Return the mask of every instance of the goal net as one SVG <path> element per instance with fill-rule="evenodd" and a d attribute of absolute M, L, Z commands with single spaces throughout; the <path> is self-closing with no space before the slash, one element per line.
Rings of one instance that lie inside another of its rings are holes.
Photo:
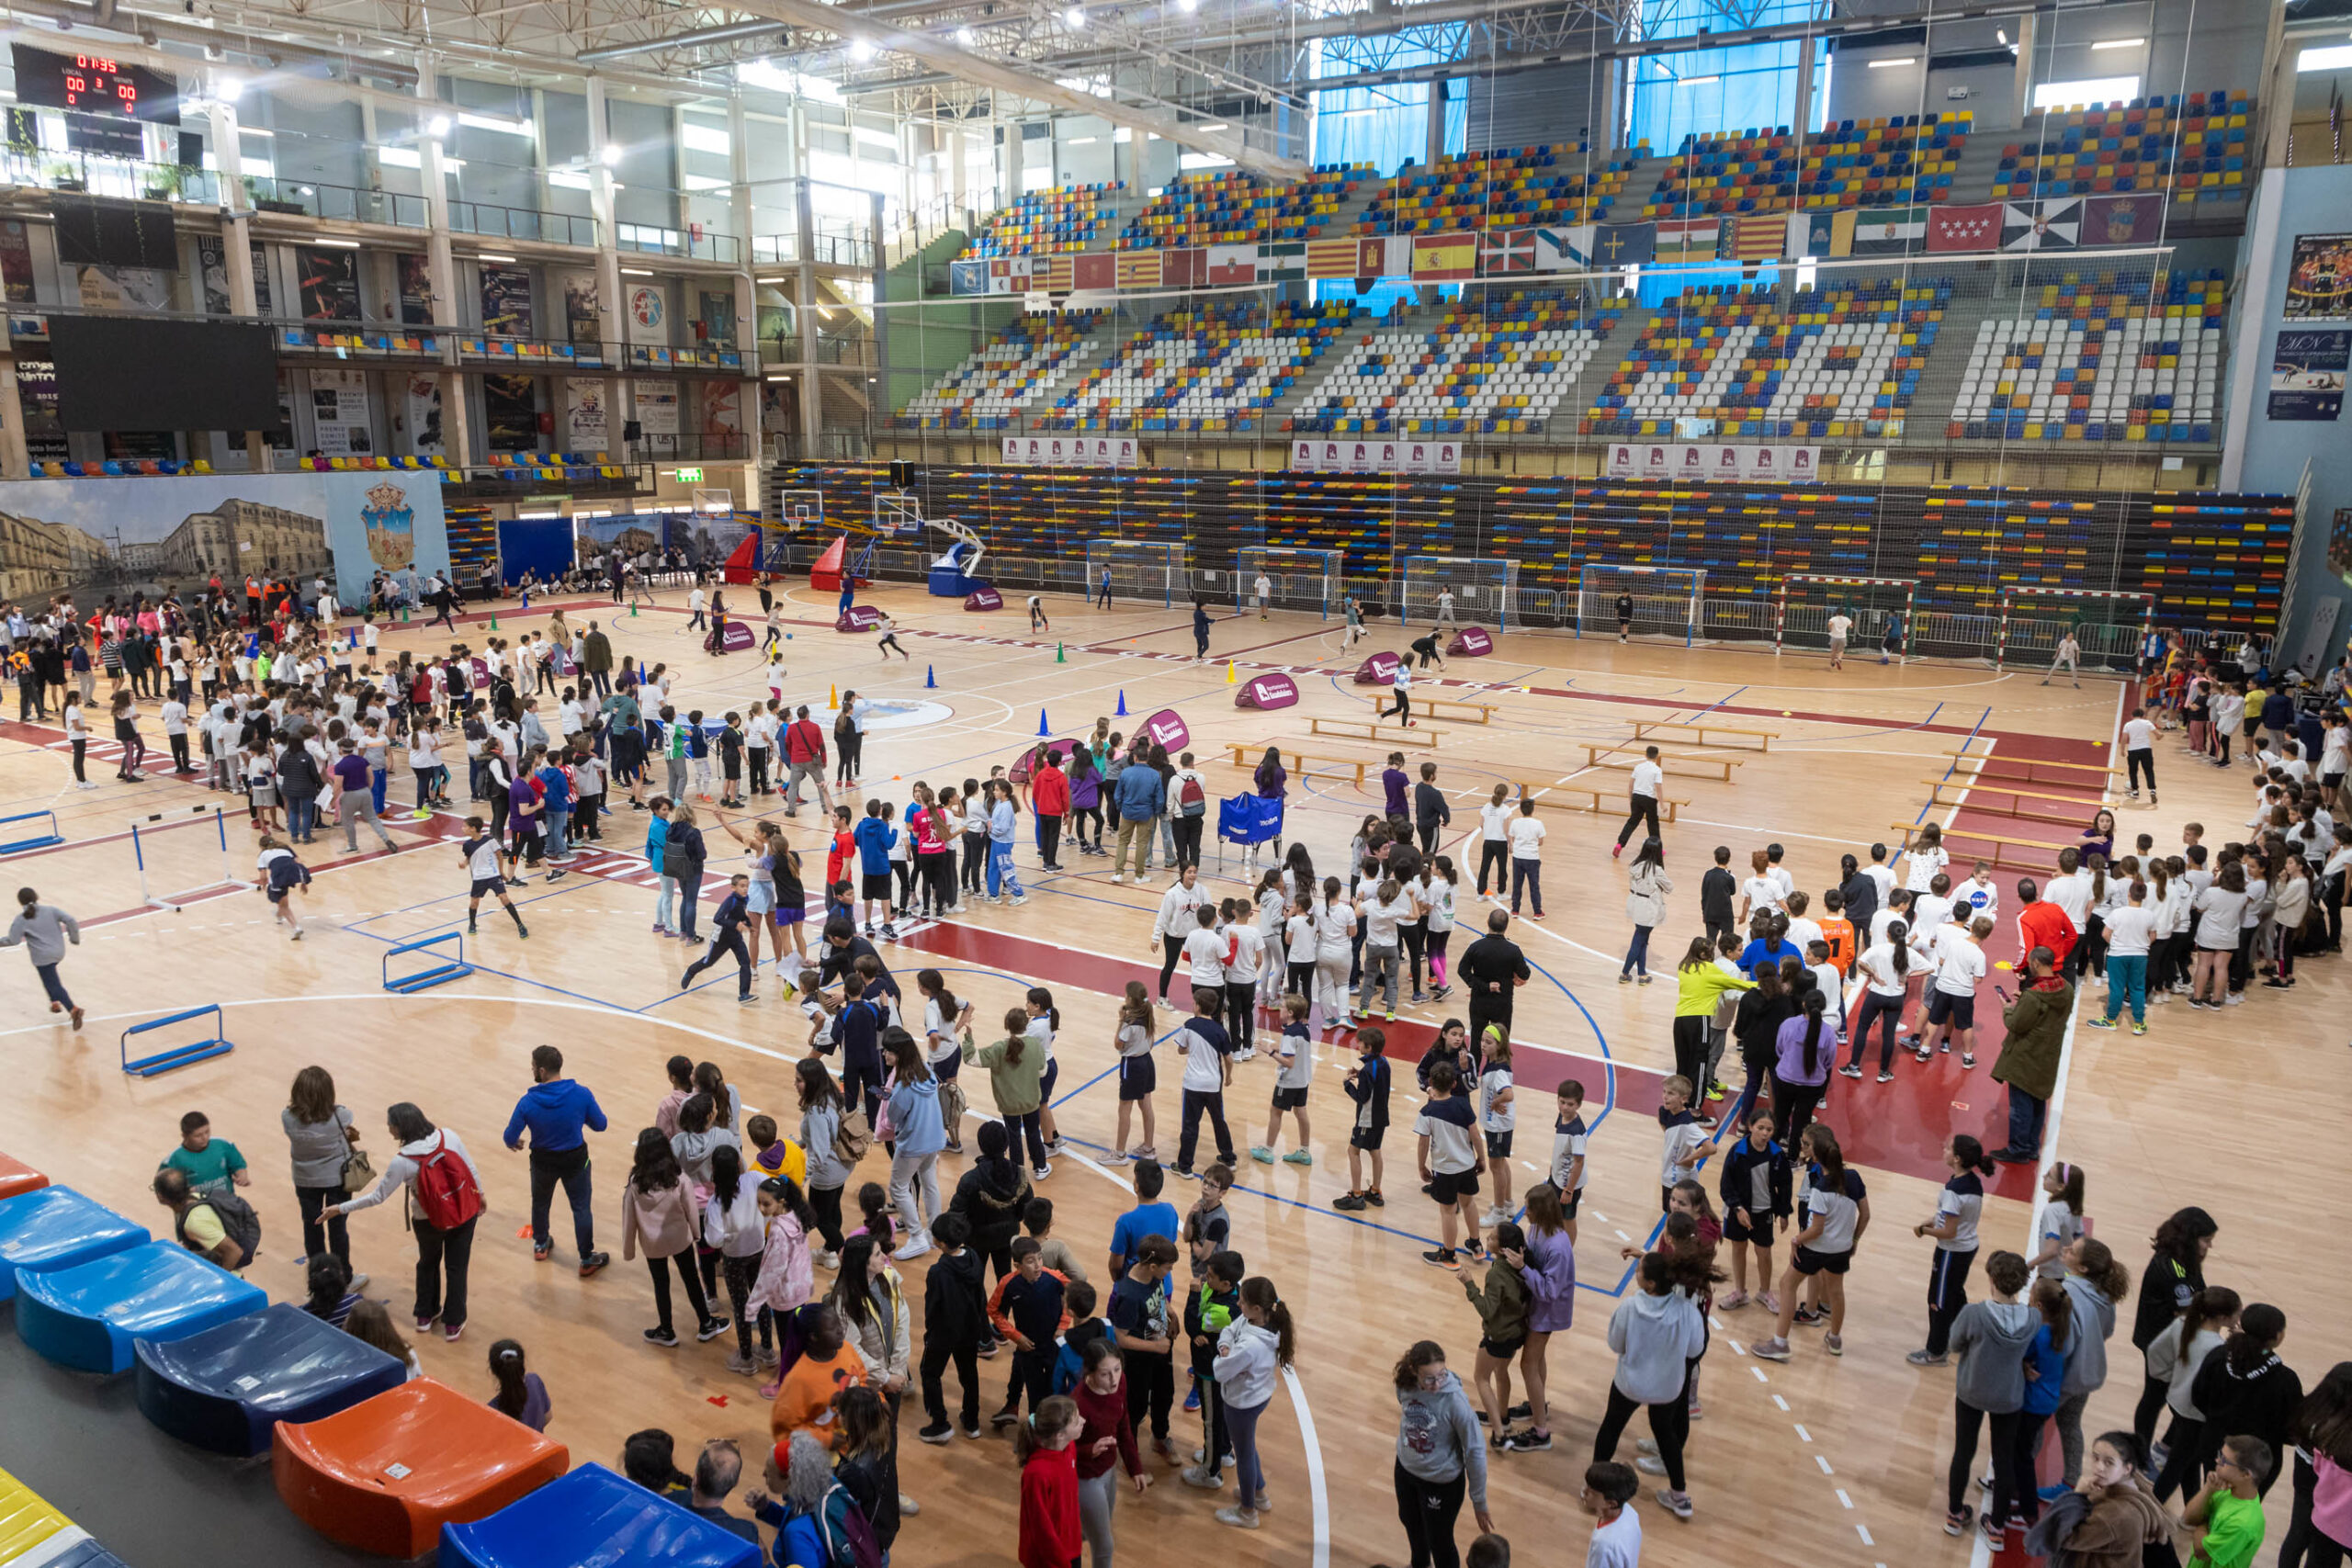
<path fill-rule="evenodd" d="M 1414 556 L 1407 558 L 1402 580 L 1401 621 L 1438 623 L 1446 610 L 1457 624 L 1490 623 L 1497 633 L 1506 630 L 1514 615 L 1519 562 L 1506 558 L 1443 556 Z"/>
<path fill-rule="evenodd" d="M 1264 594 L 1267 608 L 1312 612 L 1328 620 L 1340 603 L 1341 556 L 1339 550 L 1277 547 L 1249 547 L 1238 551 L 1236 570 L 1236 608 L 1245 612 L 1258 605 L 1260 578 L 1266 581 Z"/>
<path fill-rule="evenodd" d="M 2140 640 L 2153 626 L 2154 598 L 2149 593 L 2109 591 L 2011 588 L 2002 593 L 1996 643 L 1996 669 L 2005 669 L 2008 662 L 2047 669 L 2056 662 L 2069 633 L 2077 646 L 2076 660 L 2082 670 L 2127 673 L 2134 669 Z"/>
<path fill-rule="evenodd" d="M 1576 630 L 1578 637 L 1626 633 L 1634 636 L 1663 637 L 1690 644 L 1699 637 L 1706 572 L 1702 570 L 1588 564 L 1579 570 Z"/>
<path fill-rule="evenodd" d="M 1797 573 L 1783 577 L 1775 594 L 1774 643 L 1776 652 L 1788 649 L 1816 650 L 1827 649 L 1833 631 L 1832 622 L 1842 616 L 1848 649 L 1857 653 L 1888 653 L 1890 632 L 1895 639 L 1892 651 L 1895 658 L 1908 659 L 1917 585 L 1915 580 Z"/>
<path fill-rule="evenodd" d="M 1139 541 L 1098 537 L 1087 544 L 1086 592 L 1090 597 L 1100 597 L 1106 571 L 1114 600 L 1157 601 L 1170 608 L 1178 598 L 1189 595 L 1187 546 L 1182 542 Z"/>

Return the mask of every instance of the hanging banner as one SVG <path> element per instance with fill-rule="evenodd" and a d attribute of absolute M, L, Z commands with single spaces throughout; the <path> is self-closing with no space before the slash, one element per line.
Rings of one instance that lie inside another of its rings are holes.
<path fill-rule="evenodd" d="M 430 259 L 423 254 L 400 254 L 393 256 L 400 322 L 405 325 L 428 325 L 432 323 L 434 293 L 430 279 Z"/>
<path fill-rule="evenodd" d="M 491 451 L 513 452 L 537 451 L 539 434 L 536 378 L 529 375 L 487 375 L 481 378 L 487 446 Z"/>
<path fill-rule="evenodd" d="M 1722 259 L 1747 262 L 1776 260 L 1782 256 L 1788 235 L 1788 224 L 1784 215 L 1742 215 L 1727 220 L 1719 234 L 1719 253 Z"/>
<path fill-rule="evenodd" d="M 570 450 L 596 452 L 607 448 L 609 442 L 608 420 L 605 399 L 606 384 L 601 380 L 575 377 L 567 378 L 566 401 L 567 405 L 565 447 Z"/>
<path fill-rule="evenodd" d="M 1031 259 L 1025 255 L 991 257 L 988 262 L 989 292 L 998 294 L 1023 294 L 1029 291 L 1032 273 Z"/>
<path fill-rule="evenodd" d="M 2151 194 L 2092 197 L 2086 202 L 2079 237 L 2081 245 L 2135 246 L 2154 244 L 2162 237 L 2165 198 L 2161 194 Z"/>
<path fill-rule="evenodd" d="M 357 275 L 358 253 L 351 250 L 302 248 L 295 251 L 298 267 L 297 291 L 302 318 L 313 321 L 357 321 L 361 319 Z"/>
<path fill-rule="evenodd" d="M 446 442 L 443 431 L 443 408 L 440 378 L 429 372 L 411 372 L 403 378 L 403 415 L 412 455 L 423 457 L 446 454 Z"/>
<path fill-rule="evenodd" d="M 740 449 L 743 433 L 741 382 L 711 380 L 703 383 L 701 389 L 701 436 L 707 447 L 730 453 Z"/>
<path fill-rule="evenodd" d="M 1594 226 L 1587 224 L 1533 230 L 1533 271 L 1582 271 L 1589 268 Z"/>
<path fill-rule="evenodd" d="M 1790 215 L 1790 254 L 1796 256 L 1841 258 L 1852 255 L 1857 233 L 1858 214 L 1850 209 L 1827 212 L 1802 212 Z"/>
<path fill-rule="evenodd" d="M 1211 287 L 1225 287 L 1255 283 L 1258 276 L 1258 246 L 1252 244 L 1218 244 L 1206 247 L 1205 283 Z"/>
<path fill-rule="evenodd" d="M 1813 480 L 1817 471 L 1819 448 L 1812 446 L 1758 446 L 1716 443 L 1614 442 L 1608 446 L 1604 476 L 1611 479 L 1644 479 L 1676 484 L 1741 482 L 1794 482 Z"/>
<path fill-rule="evenodd" d="M 232 310 L 232 293 L 226 271 L 224 244 L 220 236 L 198 234 L 196 239 L 199 283 L 203 298 L 203 310 L 208 314 L 229 314 Z"/>
<path fill-rule="evenodd" d="M 1997 248 L 2006 225 L 2004 203 L 1990 203 L 1959 207 L 1938 207 L 1931 209 L 1926 222 L 1925 249 L 1929 253 L 1985 252 Z M 1880 254 L 1881 246 L 1864 243 L 1865 235 L 1875 233 L 1879 220 L 1874 212 L 1858 223 L 1855 254 Z M 1897 249 L 1917 248 L 1906 243 Z"/>
<path fill-rule="evenodd" d="M 2030 252 L 2075 249 L 2080 245 L 2085 201 L 2081 198 L 2065 198 L 2033 202 L 2003 204 L 1999 247 L 2004 251 Z"/>
<path fill-rule="evenodd" d="M 734 347 L 737 314 L 734 296 L 731 290 L 697 290 L 697 318 L 702 327 L 702 341 L 711 346 Z"/>
<path fill-rule="evenodd" d="M 1680 265 L 1715 261 L 1721 220 L 1713 216 L 1694 219 L 1661 220 L 1657 223 L 1654 259 L 1657 265 Z"/>
<path fill-rule="evenodd" d="M 173 274 L 156 269 L 93 265 L 84 265 L 78 268 L 78 289 L 81 304 L 86 309 L 112 311 L 163 310 L 171 308 Z"/>
<path fill-rule="evenodd" d="M 1170 254 L 1157 251 L 1128 251 L 1117 253 L 1116 286 L 1124 289 L 1157 289 L 1163 285 L 1163 257 Z"/>
<path fill-rule="evenodd" d="M 1045 466 L 1058 464 L 1111 468 L 1134 468 L 1139 460 L 1139 445 L 1135 436 L 1006 436 L 1001 439 L 1001 462 L 1009 465 Z"/>
<path fill-rule="evenodd" d="M 1480 236 L 1480 266 L 1482 273 L 1488 276 L 1531 271 L 1534 268 L 1534 232 L 1530 230 L 1489 231 Z"/>
<path fill-rule="evenodd" d="M 601 305 L 598 280 L 593 272 L 564 273 L 560 277 L 568 341 L 574 344 L 602 342 Z"/>
<path fill-rule="evenodd" d="M 633 345 L 665 346 L 670 343 L 667 289 L 658 285 L 639 284 L 625 289 L 628 341 Z"/>
<path fill-rule="evenodd" d="M 1359 243 L 1352 238 L 1308 241 L 1306 249 L 1306 269 L 1308 278 L 1350 278 L 1358 276 Z"/>
<path fill-rule="evenodd" d="M 526 338 L 534 336 L 536 325 L 530 271 L 520 267 L 483 265 L 480 273 L 481 320 L 483 331 L 491 335 Z"/>
<path fill-rule="evenodd" d="M 1599 225 L 1594 231 L 1591 254 L 1593 266 L 1607 269 L 1645 265 L 1652 261 L 1657 239 L 1656 225 L 1649 223 Z"/>
<path fill-rule="evenodd" d="M 960 296 L 982 294 L 988 292 L 988 269 L 986 257 L 949 262 L 950 294 Z"/>
<path fill-rule="evenodd" d="M 1117 262 L 1114 253 L 1082 254 L 1072 258 L 1071 288 L 1078 290 L 1102 290 L 1114 288 L 1117 284 Z"/>
<path fill-rule="evenodd" d="M 2296 235 L 2282 317 L 2289 320 L 2322 320 L 2352 318 L 2352 233 L 2323 233 Z"/>
<path fill-rule="evenodd" d="M 679 394 L 676 382 L 638 379 L 631 383 L 637 420 L 645 437 L 674 438 L 680 434 Z"/>
<path fill-rule="evenodd" d="M 36 296 L 28 228 L 21 220 L 0 220 L 0 292 L 9 303 L 30 302 Z"/>
<path fill-rule="evenodd" d="M 1459 440 L 1399 437 L 1365 439 L 1351 437 L 1340 439 L 1320 437 L 1294 439 L 1289 467 L 1295 470 L 1320 472 L 1459 474 L 1463 461 Z"/>
<path fill-rule="evenodd" d="M 308 372 L 311 404 L 314 425 L 313 445 L 322 455 L 329 457 L 374 455 L 368 377 L 364 371 L 337 368 L 316 368 Z"/>
<path fill-rule="evenodd" d="M 1442 234 L 1417 234 L 1412 237 L 1412 276 L 1419 281 L 1437 281 L 1475 278 L 1478 261 L 1478 234 L 1465 231 Z"/>
<path fill-rule="evenodd" d="M 2283 330 L 2277 334 L 2269 387 L 2267 418 L 2283 422 L 2333 422 L 2338 418 L 2342 407 L 2348 358 L 2352 358 L 2352 330 Z"/>

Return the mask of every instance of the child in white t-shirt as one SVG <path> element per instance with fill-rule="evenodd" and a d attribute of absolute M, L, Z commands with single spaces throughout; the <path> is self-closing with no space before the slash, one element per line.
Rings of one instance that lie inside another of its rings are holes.
<path fill-rule="evenodd" d="M 1506 831 L 1511 864 L 1511 913 L 1520 914 L 1522 891 L 1532 904 L 1532 919 L 1544 919 L 1543 899 L 1540 882 L 1542 844 L 1546 835 L 1544 824 L 1534 816 L 1535 803 L 1532 796 L 1521 799 L 1518 816 L 1510 819 Z"/>
<path fill-rule="evenodd" d="M 1298 1134 L 1293 1150 L 1280 1157 L 1283 1163 L 1311 1166 L 1307 1101 L 1313 1069 L 1313 1043 L 1307 1027 L 1308 998 L 1295 991 L 1283 998 L 1283 1026 L 1274 1051 L 1278 1070 L 1265 1136 L 1261 1145 L 1250 1147 L 1250 1157 L 1261 1164 L 1274 1163 L 1273 1146 L 1278 1144 L 1283 1116 L 1286 1111 L 1295 1116 Z"/>

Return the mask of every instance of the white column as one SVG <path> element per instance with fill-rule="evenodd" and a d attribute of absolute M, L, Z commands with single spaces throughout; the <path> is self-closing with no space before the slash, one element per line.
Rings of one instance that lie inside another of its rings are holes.
<path fill-rule="evenodd" d="M 733 279 L 736 321 L 733 334 L 734 346 L 743 355 L 744 377 L 740 384 L 739 401 L 749 457 L 757 457 L 761 430 L 760 412 L 761 365 L 757 341 L 757 299 L 752 262 L 752 231 L 754 222 L 748 144 L 748 121 L 740 91 L 728 98 L 730 222 L 736 233 L 738 267 Z M 756 497 L 756 468 L 751 492 Z"/>
<path fill-rule="evenodd" d="M 454 119 L 437 98 L 438 57 L 426 52 L 418 58 L 418 147 L 422 182 L 428 208 L 428 278 L 433 296 L 430 305 L 430 319 L 443 335 L 442 424 L 446 452 L 453 465 L 465 466 L 474 460 L 465 378 L 454 368 L 458 361 L 455 333 L 462 321 L 458 307 L 458 269 L 452 247 L 450 215 L 442 142 L 434 127 L 436 116 Z"/>
<path fill-rule="evenodd" d="M 627 335 L 616 237 L 615 181 L 607 150 L 615 144 L 610 141 L 603 79 L 593 74 L 585 80 L 586 109 L 589 130 L 590 197 L 593 219 L 596 228 L 596 271 L 600 340 L 611 373 L 605 381 L 608 451 L 625 456 L 621 431 L 628 412 L 623 408 L 623 379 L 617 372 L 627 356 Z"/>
<path fill-rule="evenodd" d="M 222 73 L 210 72 L 209 128 L 223 199 L 220 212 L 224 263 L 232 314 L 243 317 L 258 316 L 258 295 L 253 263 L 249 201 L 241 179 L 241 141 L 234 106 L 221 96 Z M 250 471 L 269 472 L 271 449 L 259 432 L 246 432 L 245 451 Z M 23 441 L 20 424 L 13 438 L 20 453 Z M 12 368 L 9 390 L 15 390 Z"/>

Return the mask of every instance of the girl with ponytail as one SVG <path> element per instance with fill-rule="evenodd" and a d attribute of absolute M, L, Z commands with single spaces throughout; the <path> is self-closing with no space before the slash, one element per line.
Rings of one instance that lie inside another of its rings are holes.
<path fill-rule="evenodd" d="M 2164 1501 L 2177 1486 L 2193 1495 L 2203 1481 L 2197 1463 L 2205 1422 L 2189 1392 L 2206 1359 L 2224 1346 L 2227 1336 L 2237 1328 L 2243 1302 L 2237 1292 L 2225 1287 L 2209 1286 L 2193 1295 L 2188 1311 L 2163 1333 L 2148 1350 L 2149 1368 L 2167 1367 L 2167 1403 L 2172 1416 L 2165 1435 L 2166 1459 L 2155 1480 L 2155 1496 Z"/>
<path fill-rule="evenodd" d="M 1801 1012 L 1780 1024 L 1776 1038 L 1776 1055 L 1771 1074 L 1775 1116 L 1792 1138 L 1803 1135 L 1826 1090 L 1826 1081 L 1838 1047 L 1837 1023 L 1826 1017 L 1826 998 L 1818 987 L 1809 987 L 1797 998 Z"/>
<path fill-rule="evenodd" d="M 1928 1287 L 1929 1317 L 1926 1347 L 1906 1357 L 1911 1364 L 1924 1367 L 1947 1365 L 1951 1327 L 1967 1303 L 1966 1280 L 1978 1251 L 1978 1226 L 1984 1201 L 1983 1176 L 1993 1174 L 1996 1168 L 1975 1136 L 1957 1134 L 1948 1141 L 1944 1161 L 1952 1173 L 1940 1192 L 1934 1220 L 1914 1226 L 1915 1236 L 1931 1236 L 1936 1242 Z"/>
<path fill-rule="evenodd" d="M 1259 1419 L 1271 1401 L 1281 1371 L 1291 1363 L 1295 1351 L 1293 1318 L 1270 1278 L 1252 1275 L 1239 1286 L 1239 1314 L 1220 1331 L 1214 1368 L 1220 1403 L 1235 1454 L 1238 1494 L 1234 1506 L 1217 1511 L 1218 1521 L 1246 1530 L 1259 1528 L 1259 1515 L 1268 1503 L 1256 1435 Z"/>
<path fill-rule="evenodd" d="M 1077 1404 L 1066 1395 L 1045 1398 L 1013 1434 L 1013 1453 L 1021 1471 L 1017 1556 L 1021 1568 L 1069 1568 L 1080 1559 L 1083 1549 L 1075 1456 L 1071 1449 L 1082 1425 Z"/>

